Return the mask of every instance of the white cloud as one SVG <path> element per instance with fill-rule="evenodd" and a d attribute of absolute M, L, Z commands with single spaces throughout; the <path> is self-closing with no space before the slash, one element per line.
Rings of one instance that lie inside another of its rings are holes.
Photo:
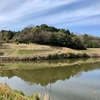
<path fill-rule="evenodd" d="M 15 22 L 15 23 L 21 20 L 22 19 L 24 19 L 24 17 L 29 16 L 32 14 L 35 15 L 39 13 L 45 12 L 45 10 L 46 10 L 57 7 L 64 4 L 67 4 L 78 1 L 79 0 L 22 0 L 24 2 L 21 2 L 21 0 L 13 0 L 9 0 L 9 3 L 8 0 L 1 0 L 0 7 L 0 25 L 5 24 L 10 24 Z"/>
<path fill-rule="evenodd" d="M 86 7 L 78 9 L 78 8 L 74 10 L 74 9 L 70 11 L 66 10 L 66 8 L 61 11 L 58 11 L 52 14 L 52 10 L 56 8 L 64 5 L 67 4 L 67 5 L 75 2 L 79 2 L 83 0 L 9 0 L 9 3 L 8 0 L 1 0 L 0 7 L 0 23 L 1 29 L 10 27 L 9 28 L 14 26 L 15 27 L 14 25 L 16 25 L 16 28 L 22 25 L 22 27 L 25 27 L 26 25 L 31 24 L 40 24 L 44 23 L 51 24 L 57 24 L 62 23 L 63 25 L 67 25 L 71 26 L 76 25 L 87 25 L 96 24 L 100 24 L 100 18 L 90 18 L 88 17 L 99 15 L 100 13 L 100 3 L 96 4 Z M 51 14 L 47 15 L 45 15 L 45 13 L 50 11 L 51 9 Z M 36 14 L 37 15 L 42 15 L 40 14 L 44 14 L 44 17 L 43 15 L 37 18 Z M 36 16 L 35 19 L 33 19 L 29 16 Z M 23 23 L 24 18 L 25 20 Z M 25 23 L 25 26 L 24 25 Z"/>
<path fill-rule="evenodd" d="M 50 22 L 46 21 L 51 24 L 55 24 L 56 23 L 57 24 L 66 22 L 67 25 L 87 25 L 96 24 L 100 24 L 100 18 L 98 18 L 100 17 L 96 18 L 92 16 L 100 15 L 100 9 L 99 11 L 100 5 L 97 4 L 97 5 L 85 8 L 79 9 L 74 10 L 70 12 L 69 11 L 65 12 L 67 11 L 62 11 L 62 13 L 59 13 L 54 15 L 48 16 L 49 21 Z M 43 18 L 43 19 L 47 19 L 45 18 L 47 17 Z"/>
<path fill-rule="evenodd" d="M 6 0 L 2 0 L 1 4 L 0 5 L 1 13 L 4 13 L 4 16 L 7 14 L 9 14 L 6 16 L 11 15 L 13 15 L 14 16 L 10 16 L 12 17 L 16 16 L 18 14 L 19 17 L 19 15 L 22 16 L 25 14 L 26 15 L 28 13 L 34 13 L 48 9 L 59 6 L 59 5 L 68 4 L 79 0 L 27 0 L 21 4 L 20 3 L 21 3 L 20 0 L 9 0 L 9 2 Z M 9 10 L 11 6 L 13 10 L 10 12 Z M 3 8 L 4 10 L 4 11 L 2 10 Z M 6 12 L 7 9 L 8 12 Z M 18 5 L 20 4 L 21 6 Z M 3 12 L 5 11 L 6 13 Z M 15 15 L 12 14 L 17 14 Z"/>

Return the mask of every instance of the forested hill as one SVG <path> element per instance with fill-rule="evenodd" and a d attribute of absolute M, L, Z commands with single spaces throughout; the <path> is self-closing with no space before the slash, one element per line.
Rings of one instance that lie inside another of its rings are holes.
<path fill-rule="evenodd" d="M 10 30 L 9 31 L 5 30 L 1 30 L 0 33 L 0 42 L 5 42 L 14 43 L 12 42 L 21 43 L 26 43 L 26 44 L 30 43 L 34 43 L 43 44 L 57 46 L 62 46 L 71 48 L 75 49 L 79 49 L 94 48 L 99 48 L 100 46 L 100 38 L 98 37 L 91 36 L 86 34 L 82 35 L 79 36 L 73 33 L 72 33 L 68 30 L 62 29 L 58 29 L 52 26 L 49 26 L 45 24 L 42 24 L 42 25 L 34 27 L 25 27 L 22 31 L 14 32 Z"/>

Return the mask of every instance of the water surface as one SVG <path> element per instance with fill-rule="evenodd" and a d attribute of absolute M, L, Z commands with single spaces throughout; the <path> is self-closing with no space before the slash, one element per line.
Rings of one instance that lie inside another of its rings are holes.
<path fill-rule="evenodd" d="M 35 93 L 39 93 L 41 92 L 48 91 L 48 93 L 50 93 L 53 100 L 100 100 L 100 62 L 92 63 L 92 62 L 85 64 L 86 63 L 81 64 L 71 64 L 76 62 L 77 62 L 77 59 L 74 59 L 70 60 L 53 61 L 45 62 L 37 62 L 37 64 L 34 62 L 22 62 L 24 63 L 22 67 L 22 64 L 14 62 L 15 63 L 1 63 L 2 67 L 4 66 L 4 69 L 1 69 L 0 72 L 0 82 L 1 82 L 10 86 L 12 89 L 21 91 L 25 92 L 23 93 L 28 96 Z M 16 66 L 20 66 L 20 68 L 18 69 L 6 69 L 8 64 L 14 67 Z M 60 66 L 55 67 L 53 66 L 58 64 Z M 70 63 L 71 63 L 70 67 L 66 65 Z M 51 67 L 46 66 L 48 65 L 51 65 Z M 83 61 L 87 61 L 86 59 Z M 65 66 L 61 66 L 64 65 L 65 63 Z M 25 70 L 24 68 L 25 65 Z M 38 65 L 39 63 L 40 65 Z M 39 66 L 41 65 L 41 67 Z M 44 64 L 44 68 L 43 66 Z M 37 65 L 37 69 L 36 67 Z"/>

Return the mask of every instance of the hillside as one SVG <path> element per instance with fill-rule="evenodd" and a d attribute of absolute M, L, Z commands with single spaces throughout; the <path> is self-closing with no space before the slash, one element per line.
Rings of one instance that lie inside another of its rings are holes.
<path fill-rule="evenodd" d="M 10 31 L 5 30 L 1 30 L 0 35 L 0 60 L 8 61 L 17 60 L 23 60 L 21 61 L 31 60 L 46 59 L 44 60 L 51 59 L 55 59 L 72 58 L 76 58 L 93 57 L 100 57 L 100 52 L 99 54 L 100 48 L 99 50 L 100 44 L 100 38 L 98 37 L 91 36 L 86 34 L 82 35 L 77 35 L 73 33 L 72 33 L 68 30 L 62 29 L 58 29 L 52 26 L 49 26 L 45 24 L 41 24 L 43 25 L 32 27 L 26 27 L 21 31 L 16 32 L 9 30 Z"/>
<path fill-rule="evenodd" d="M 65 47 L 50 46 L 46 45 L 41 45 L 32 43 L 28 44 L 20 44 L 8 43 L 4 43 L 4 45 L 3 43 L 1 47 L 0 45 L 0 52 L 1 56 L 0 57 L 0 61 L 25 61 L 40 60 L 56 59 L 72 58 L 88 58 L 92 57 L 92 58 L 96 57 L 100 57 L 100 49 L 98 48 L 89 48 L 86 50 L 78 50 L 72 49 Z"/>
<path fill-rule="evenodd" d="M 86 50 L 86 48 L 99 48 L 100 46 L 100 38 L 98 37 L 91 36 L 86 34 L 82 35 L 79 36 L 68 30 L 62 29 L 58 29 L 52 26 L 49 26 L 45 24 L 41 24 L 43 25 L 32 27 L 26 27 L 21 31 L 16 32 L 9 30 L 10 31 L 6 30 L 1 30 L 0 35 L 0 44 L 4 42 L 5 43 L 16 43 L 18 44 L 23 43 L 27 44 L 32 43 L 36 43 L 44 45 L 49 45 L 53 46 L 66 47 L 79 50 Z"/>

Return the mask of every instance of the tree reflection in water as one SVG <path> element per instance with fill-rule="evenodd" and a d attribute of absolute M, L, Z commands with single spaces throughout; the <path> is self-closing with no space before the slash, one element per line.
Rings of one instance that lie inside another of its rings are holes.
<path fill-rule="evenodd" d="M 98 69 L 100 69 L 100 62 L 96 62 L 98 63 L 77 64 L 71 65 L 69 66 L 61 66 L 48 68 L 44 66 L 46 65 L 45 63 L 43 67 L 39 68 L 31 69 L 33 68 L 31 67 L 36 65 L 36 64 L 34 65 L 34 63 L 31 63 L 32 66 L 31 65 L 30 67 L 30 62 L 28 67 L 28 63 L 22 64 L 18 63 L 17 65 L 16 63 L 10 64 L 8 64 L 14 66 L 16 65 L 22 67 L 24 68 L 23 69 L 12 69 L 12 70 L 10 69 L 6 70 L 8 69 L 3 69 L 1 70 L 0 68 L 0 75 L 1 77 L 5 77 L 5 84 L 9 85 L 7 81 L 9 77 L 10 78 L 11 78 L 15 76 L 19 77 L 22 81 L 23 79 L 25 83 L 29 84 L 29 86 L 33 85 L 36 86 L 34 85 L 39 85 L 44 87 L 44 90 L 42 91 L 40 90 L 42 94 L 41 94 L 43 98 L 43 95 L 45 95 L 49 97 L 50 98 L 52 98 L 51 93 L 53 92 L 54 94 L 54 89 L 51 88 L 54 87 L 52 84 L 59 80 L 68 80 L 73 77 L 77 78 L 78 79 L 77 77 L 81 76 L 83 73 L 84 72 L 92 71 Z M 84 100 L 88 99 L 86 100 L 98 100 L 98 96 L 97 98 L 99 92 L 97 91 L 98 89 L 97 87 L 97 90 L 92 88 L 93 90 L 92 92 L 90 91 L 87 97 L 86 95 L 88 94 L 84 93 L 84 94 L 86 99 Z M 63 94 L 65 98 L 66 95 L 67 100 L 69 97 L 69 100 L 71 99 L 71 100 L 76 96 L 71 94 L 70 93 L 69 94 L 67 90 L 64 91 L 67 91 L 65 94 Z M 67 65 L 67 62 L 63 61 L 65 62 L 61 61 L 63 62 L 55 62 L 54 61 L 55 65 L 59 63 L 61 63 L 58 65 L 65 65 L 65 64 Z M 3 63 L 2 69 L 4 67 L 6 68 L 5 64 L 6 65 L 8 65 Z M 48 65 L 54 65 L 50 61 Z M 37 64 L 40 66 L 41 64 L 41 62 Z M 80 96 L 81 97 L 77 97 L 77 94 L 76 97 L 78 98 L 83 98 Z M 71 62 L 70 61 L 68 62 L 73 63 L 75 62 Z M 25 65 L 25 70 L 24 67 L 24 66 L 21 65 Z M 74 87 L 75 89 L 73 91 L 78 87 Z M 80 89 L 79 94 L 80 92 L 80 91 L 82 92 L 84 91 L 81 91 Z M 83 100 L 85 99 L 80 99 Z M 78 86 L 77 84 L 76 86 Z M 61 93 L 60 91 L 59 93 Z M 43 63 L 42 64 L 43 66 Z M 32 91 L 33 93 L 33 90 Z"/>
<path fill-rule="evenodd" d="M 17 69 L 11 70 L 4 70 L 0 71 L 0 75 L 1 77 L 5 77 L 5 83 L 6 81 L 6 77 L 11 78 L 15 76 L 19 77 L 23 80 L 28 84 L 34 85 L 35 84 L 40 84 L 42 86 L 47 86 L 50 82 L 50 84 L 54 83 L 58 80 L 62 80 L 71 79 L 69 78 L 74 76 L 78 77 L 81 76 L 82 72 L 92 71 L 92 70 L 96 69 L 100 69 L 100 63 L 92 63 L 87 64 L 76 65 L 64 67 L 51 68 L 35 69 L 25 70 L 27 69 L 23 70 L 25 69 L 21 70 L 15 70 Z"/>

